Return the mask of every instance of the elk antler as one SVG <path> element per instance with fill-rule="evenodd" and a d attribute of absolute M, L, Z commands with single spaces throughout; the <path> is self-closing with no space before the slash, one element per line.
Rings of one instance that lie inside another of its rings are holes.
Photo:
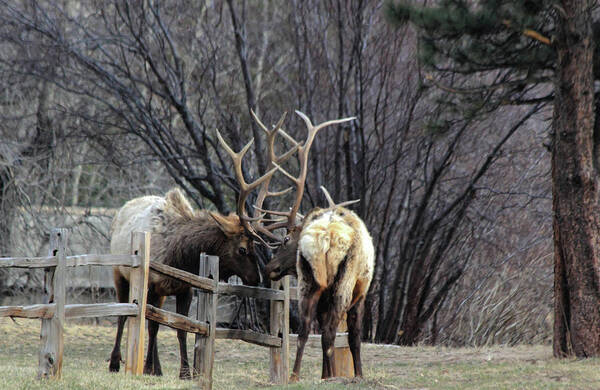
<path fill-rule="evenodd" d="M 271 130 L 266 127 L 251 109 L 251 114 L 259 126 L 265 133 L 267 137 L 267 147 L 268 169 L 281 169 L 280 165 L 286 161 L 298 150 L 301 145 L 284 131 L 281 127 L 286 117 L 287 113 L 285 112 Z M 274 220 L 274 224 L 265 227 L 261 222 L 263 222 L 262 216 L 266 213 L 262 208 L 264 200 L 268 197 L 273 196 L 279 196 L 287 193 L 291 191 L 292 187 L 286 189 L 278 192 L 270 192 L 268 188 L 270 183 L 271 177 L 270 177 L 262 183 L 254 207 L 254 218 L 257 218 L 256 223 L 253 223 L 253 228 L 274 240 L 279 244 L 281 243 L 281 238 L 273 234 L 272 230 L 278 228 L 278 224 L 281 220 Z M 293 144 L 293 147 L 282 155 L 277 156 L 274 149 L 275 137 L 278 133 L 282 134 L 285 138 Z"/>
<path fill-rule="evenodd" d="M 360 199 L 346 201 L 339 204 L 336 204 L 327 190 L 324 186 L 320 187 L 324 194 L 329 204 L 329 209 L 334 209 L 339 207 L 343 207 L 356 203 L 360 202 Z"/>
<path fill-rule="evenodd" d="M 251 114 L 259 126 L 265 133 L 267 137 L 267 155 L 268 161 L 267 168 L 270 169 L 275 168 L 286 161 L 297 151 L 300 146 L 301 145 L 281 129 L 283 123 L 288 112 L 284 112 L 278 122 L 274 125 L 272 130 L 269 130 L 260 120 L 256 115 L 252 109 Z M 262 184 L 255 204 L 255 208 L 261 209 L 264 201 L 269 196 L 277 196 L 285 194 L 292 190 L 292 187 L 278 192 L 269 192 L 268 188 L 271 177 Z M 276 133 L 280 133 L 290 140 L 294 146 L 288 151 L 281 156 L 277 156 L 274 150 L 274 144 Z M 254 218 L 261 212 L 255 209 Z"/>
<path fill-rule="evenodd" d="M 281 169 L 278 164 L 282 164 L 292 156 L 301 145 L 281 129 L 287 113 L 284 113 L 272 130 L 268 130 L 266 126 L 259 120 L 252 109 L 251 114 L 256 122 L 265 132 L 267 136 L 268 170 L 265 174 L 249 184 L 245 182 L 242 169 L 242 161 L 243 157 L 253 143 L 254 139 L 251 139 L 240 152 L 235 153 L 224 140 L 218 130 L 216 132 L 220 143 L 232 159 L 236 178 L 240 186 L 240 190 L 237 205 L 237 212 L 245 231 L 266 246 L 273 248 L 272 244 L 279 245 L 282 239 L 271 232 L 274 228 L 263 226 L 264 214 L 261 214 L 262 210 L 262 205 L 266 197 L 282 195 L 292 190 L 291 187 L 285 190 L 277 192 L 270 192 L 268 188 L 272 177 L 276 170 Z M 280 156 L 276 155 L 274 149 L 274 142 L 276 134 L 280 133 L 290 141 L 294 146 L 289 150 Z M 245 203 L 250 192 L 260 186 L 260 188 L 256 203 L 255 210 L 253 217 L 249 217 L 246 211 Z M 271 238 L 274 242 L 270 244 L 264 241 L 257 231 Z M 276 223 L 281 222 L 281 219 L 269 220 Z"/>
<path fill-rule="evenodd" d="M 307 175 L 308 155 L 313 142 L 318 131 L 330 125 L 342 123 L 356 119 L 357 118 L 353 117 L 327 121 L 315 126 L 311 122 L 309 118 L 303 113 L 297 110 L 295 112 L 302 118 L 306 125 L 308 132 L 307 137 L 303 144 L 298 149 L 300 164 L 300 171 L 298 177 L 294 177 L 281 168 L 280 171 L 294 183 L 296 187 L 296 198 L 289 212 L 285 213 L 287 217 L 287 222 L 286 226 L 288 231 L 296 225 L 296 218 L 302 199 Z"/>
<path fill-rule="evenodd" d="M 276 167 L 271 169 L 253 182 L 248 184 L 243 177 L 242 164 L 243 157 L 255 140 L 251 139 L 238 153 L 234 152 L 224 140 L 218 130 L 216 130 L 217 137 L 221 145 L 229 155 L 233 162 L 235 175 L 240 187 L 237 203 L 237 213 L 244 228 L 249 235 L 260 238 L 253 228 L 250 223 L 251 218 L 247 215 L 246 210 L 245 203 L 248 196 L 252 191 L 263 183 L 271 178 L 273 174 L 277 171 Z"/>

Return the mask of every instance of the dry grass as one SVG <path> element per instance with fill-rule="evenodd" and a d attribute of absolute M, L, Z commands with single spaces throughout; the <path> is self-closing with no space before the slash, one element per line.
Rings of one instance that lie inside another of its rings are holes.
<path fill-rule="evenodd" d="M 217 344 L 214 381 L 216 389 L 268 388 L 272 390 L 282 389 L 469 389 L 600 389 L 600 360 L 557 360 L 552 358 L 550 348 L 546 346 L 468 348 L 402 347 L 364 344 L 363 353 L 366 380 L 355 381 L 339 378 L 326 381 L 320 381 L 320 348 L 307 348 L 300 383 L 286 387 L 270 385 L 268 378 L 268 350 L 242 342 L 221 340 Z M 66 329 L 63 379 L 59 381 L 41 382 L 35 380 L 40 320 L 13 320 L 2 318 L 0 322 L 0 389 L 137 389 L 141 388 L 164 389 L 192 388 L 193 383 L 177 380 L 179 362 L 177 343 L 174 331 L 162 328 L 159 337 L 159 347 L 164 377 L 136 377 L 108 373 L 108 360 L 114 336 L 113 327 L 69 324 Z M 192 337 L 188 337 L 191 351 Z"/>

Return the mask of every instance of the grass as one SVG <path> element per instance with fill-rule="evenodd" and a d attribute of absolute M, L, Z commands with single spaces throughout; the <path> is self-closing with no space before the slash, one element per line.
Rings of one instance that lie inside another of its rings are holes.
<path fill-rule="evenodd" d="M 600 359 L 572 360 L 553 360 L 549 346 L 490 347 L 486 348 L 403 347 L 363 344 L 363 360 L 365 379 L 357 381 L 342 378 L 320 381 L 321 357 L 320 348 L 307 348 L 303 362 L 300 383 L 288 386 L 271 385 L 268 378 L 269 366 L 268 349 L 238 341 L 218 340 L 214 373 L 214 389 L 225 389 L 332 389 L 600 389 Z M 179 365 L 178 348 L 175 332 L 162 326 L 159 335 L 159 348 L 164 377 L 138 377 L 109 373 L 107 360 L 111 351 L 115 329 L 107 324 L 99 326 L 68 324 L 65 331 L 65 350 L 62 379 L 58 381 L 38 381 L 36 377 L 38 356 L 40 320 L 33 320 L 0 318 L 0 389 L 184 389 L 193 387 L 192 382 L 177 379 Z M 188 341 L 191 355 L 193 337 L 189 336 Z M 291 365 L 295 350 L 292 346 Z"/>

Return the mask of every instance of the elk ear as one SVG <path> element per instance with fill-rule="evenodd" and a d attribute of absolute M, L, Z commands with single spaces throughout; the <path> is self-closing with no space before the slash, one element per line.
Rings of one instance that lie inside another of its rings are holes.
<path fill-rule="evenodd" d="M 239 218 L 235 214 L 231 214 L 228 216 L 224 216 L 216 212 L 209 211 L 209 213 L 224 234 L 229 237 L 243 233 L 243 227 L 241 226 Z"/>

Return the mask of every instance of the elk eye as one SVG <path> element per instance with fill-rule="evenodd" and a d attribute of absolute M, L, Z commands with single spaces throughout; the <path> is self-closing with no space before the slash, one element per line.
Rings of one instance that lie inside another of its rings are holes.
<path fill-rule="evenodd" d="M 285 236 L 284 240 L 284 244 L 287 244 L 289 242 L 290 238 L 289 236 Z"/>
<path fill-rule="evenodd" d="M 239 247 L 238 250 L 239 254 L 243 256 L 247 255 L 247 251 L 246 248 L 243 247 Z"/>

